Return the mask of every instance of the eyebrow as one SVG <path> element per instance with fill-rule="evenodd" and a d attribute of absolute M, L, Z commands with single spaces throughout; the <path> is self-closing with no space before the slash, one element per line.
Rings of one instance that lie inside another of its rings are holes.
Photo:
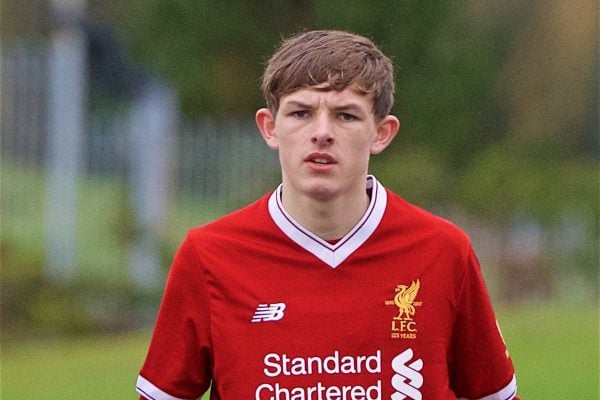
<path fill-rule="evenodd" d="M 300 101 L 291 100 L 286 102 L 282 105 L 289 106 L 294 106 L 300 108 L 307 108 L 312 109 L 313 107 L 313 106 L 307 103 L 304 103 Z"/>
<path fill-rule="evenodd" d="M 356 104 L 352 103 L 348 104 L 343 104 L 339 106 L 334 107 L 335 110 L 340 111 L 347 111 L 362 112 L 363 110 L 363 108 Z"/>
<path fill-rule="evenodd" d="M 338 111 L 349 111 L 360 112 L 364 109 L 358 105 L 354 103 L 347 103 L 349 104 L 344 104 L 334 107 L 333 110 Z M 311 109 L 315 108 L 311 104 L 305 103 L 301 101 L 291 100 L 285 103 L 286 106 L 293 106 L 301 108 Z"/>

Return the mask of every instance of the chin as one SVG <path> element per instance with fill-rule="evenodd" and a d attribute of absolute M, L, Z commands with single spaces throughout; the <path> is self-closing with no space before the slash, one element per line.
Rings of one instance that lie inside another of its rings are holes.
<path fill-rule="evenodd" d="M 339 193 L 339 191 L 334 183 L 330 181 L 316 181 L 309 183 L 305 186 L 304 191 L 308 196 L 315 199 L 324 201 L 332 199 L 336 197 Z"/>
<path fill-rule="evenodd" d="M 332 199 L 335 198 L 335 194 L 332 190 L 324 188 L 316 188 L 316 189 L 308 191 L 308 196 L 316 200 L 323 201 L 327 201 Z"/>

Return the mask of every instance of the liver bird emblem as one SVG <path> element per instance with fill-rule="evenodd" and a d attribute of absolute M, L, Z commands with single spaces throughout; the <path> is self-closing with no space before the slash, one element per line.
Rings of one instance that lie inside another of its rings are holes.
<path fill-rule="evenodd" d="M 395 289 L 396 293 L 393 300 L 384 301 L 386 305 L 396 305 L 399 310 L 399 315 L 393 318 L 396 320 L 412 320 L 411 316 L 415 314 L 415 309 L 413 304 L 420 287 L 420 282 L 418 279 L 412 282 L 410 286 L 402 285 L 397 285 Z"/>

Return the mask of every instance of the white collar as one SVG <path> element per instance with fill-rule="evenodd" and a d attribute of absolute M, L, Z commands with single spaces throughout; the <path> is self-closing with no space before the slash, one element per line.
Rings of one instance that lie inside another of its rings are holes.
<path fill-rule="evenodd" d="M 331 267 L 335 268 L 361 246 L 372 234 L 379 224 L 384 214 L 387 202 L 387 193 L 382 184 L 372 175 L 367 175 L 367 189 L 372 189 L 371 199 L 368 207 L 361 219 L 346 235 L 335 244 L 331 244 L 317 236 L 302 226 L 291 216 L 286 211 L 281 200 L 282 184 L 271 194 L 268 204 L 269 213 L 276 225 L 293 241 Z"/>

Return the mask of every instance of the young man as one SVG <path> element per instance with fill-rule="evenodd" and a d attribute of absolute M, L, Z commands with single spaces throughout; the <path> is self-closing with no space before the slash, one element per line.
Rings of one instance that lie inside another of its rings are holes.
<path fill-rule="evenodd" d="M 513 367 L 500 334 L 476 258 L 466 235 L 453 225 L 406 202 L 367 173 L 370 155 L 384 151 L 399 130 L 399 120 L 390 114 L 394 91 L 392 64 L 367 38 L 340 31 L 311 31 L 285 40 L 267 64 L 262 87 L 268 107 L 257 111 L 256 123 L 268 146 L 279 152 L 283 182 L 276 190 L 243 209 L 200 228 L 191 230 L 174 259 L 148 355 L 136 384 L 140 395 L 148 400 L 195 399 L 211 388 L 211 399 L 331 400 L 336 399 L 469 399 L 504 400 L 516 398 L 516 382 Z"/>

